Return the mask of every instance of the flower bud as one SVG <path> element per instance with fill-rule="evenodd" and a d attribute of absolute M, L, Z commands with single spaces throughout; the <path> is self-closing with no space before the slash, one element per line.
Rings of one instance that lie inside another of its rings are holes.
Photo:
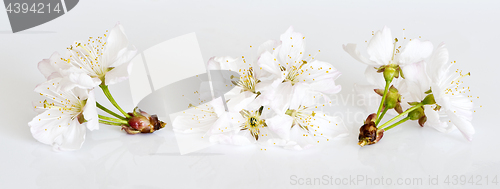
<path fill-rule="evenodd" d="M 424 105 L 431 105 L 436 103 L 435 98 L 434 100 L 434 95 L 432 94 L 430 94 L 426 96 L 422 102 Z"/>
<path fill-rule="evenodd" d="M 425 117 L 424 108 L 423 106 L 420 107 L 412 111 L 408 114 L 408 116 L 410 119 L 411 120 L 418 120 L 423 117 Z"/>
<path fill-rule="evenodd" d="M 150 125 L 150 122 L 148 118 L 144 116 L 134 116 L 129 119 L 128 124 L 133 128 L 137 130 L 141 131 Z"/>
<path fill-rule="evenodd" d="M 365 121 L 364 124 L 367 124 L 371 122 L 375 122 L 377 120 L 377 116 L 376 113 L 373 113 L 369 115 Z"/>
<path fill-rule="evenodd" d="M 392 109 L 394 108 L 398 113 L 402 113 L 402 109 L 400 104 L 401 102 L 401 96 L 396 88 L 392 85 L 391 86 L 387 92 L 386 99 L 385 97 L 384 104 L 384 108 Z M 374 89 L 375 93 L 380 94 L 378 95 L 383 96 L 384 90 L 382 89 Z"/>
<path fill-rule="evenodd" d="M 369 145 L 377 143 L 383 136 L 384 129 L 379 129 L 375 126 L 376 114 L 370 114 L 362 127 L 360 127 L 360 132 L 358 138 L 359 142 L 357 143 L 361 146 Z"/>
<path fill-rule="evenodd" d="M 398 73 L 396 69 L 392 67 L 389 66 L 385 68 L 383 73 L 385 81 L 392 81 L 393 79 L 396 75 Z"/>
<path fill-rule="evenodd" d="M 128 126 L 123 126 L 121 130 L 125 130 L 128 134 L 147 133 L 152 133 L 155 131 L 165 127 L 166 123 L 160 121 L 156 115 L 150 115 L 147 113 L 143 111 L 136 108 L 133 113 L 129 113 L 129 115 L 133 116 L 128 120 Z"/>
<path fill-rule="evenodd" d="M 393 86 L 391 86 L 391 87 L 388 92 L 388 93 L 384 102 L 385 107 L 389 109 L 395 108 L 401 101 L 401 95 L 399 94 L 397 89 Z"/>
<path fill-rule="evenodd" d="M 123 130 L 129 134 L 137 134 L 141 132 L 138 130 L 136 130 L 132 128 L 129 126 L 122 126 L 122 129 L 120 130 Z"/>
<path fill-rule="evenodd" d="M 371 122 L 368 124 L 363 125 L 360 129 L 360 133 L 358 139 L 359 140 L 358 145 L 362 146 L 374 144 L 378 142 L 383 136 L 384 130 L 382 129 L 378 130 L 375 126 L 375 122 Z"/>

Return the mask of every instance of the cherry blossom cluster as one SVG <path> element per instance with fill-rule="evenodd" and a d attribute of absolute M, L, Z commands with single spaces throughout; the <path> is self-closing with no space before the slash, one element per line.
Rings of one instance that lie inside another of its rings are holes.
<path fill-rule="evenodd" d="M 359 145 L 363 146 L 376 143 L 381 139 L 385 132 L 404 122 L 411 120 L 418 121 L 419 125 L 431 127 L 442 132 L 449 132 L 457 127 L 466 139 L 471 140 L 475 130 L 471 123 L 473 110 L 473 102 L 467 94 L 471 88 L 463 86 L 463 78 L 471 74 L 451 69 L 455 62 L 450 62 L 448 51 L 443 42 L 434 49 L 432 42 L 413 39 L 402 42 L 392 37 L 390 28 L 385 27 L 380 31 L 376 32 L 368 44 L 367 51 L 369 58 L 363 57 L 354 44 L 343 45 L 344 50 L 358 61 L 368 65 L 365 75 L 370 85 L 366 86 L 355 86 L 356 90 L 369 101 L 379 101 L 378 111 L 374 106 L 368 107 L 369 111 L 377 110 L 377 113 L 370 114 L 360 129 L 359 140 Z M 394 111 L 388 113 L 397 115 L 384 124 L 380 123 L 385 114 L 390 110 Z"/>
<path fill-rule="evenodd" d="M 305 51 L 305 38 L 301 33 L 295 32 L 291 26 L 287 31 L 280 36 L 280 40 L 268 40 L 258 47 L 256 60 L 252 62 L 244 58 L 218 57 L 211 58 L 207 63 L 208 70 L 230 70 L 239 74 L 232 83 L 236 87 L 229 92 L 213 101 L 196 106 L 190 105 L 191 109 L 187 110 L 173 121 L 174 131 L 184 133 L 204 133 L 203 137 L 208 137 L 211 143 L 215 143 L 241 145 L 256 143 L 281 146 L 287 149 L 301 150 L 323 142 L 330 141 L 336 137 L 347 135 L 347 130 L 341 118 L 329 115 L 321 111 L 321 107 L 330 106 L 331 102 L 329 96 L 337 93 L 341 90 L 341 86 L 335 84 L 335 80 L 342 74 L 329 63 L 317 60 Z"/>
<path fill-rule="evenodd" d="M 34 108 L 39 114 L 28 123 L 33 137 L 42 143 L 50 145 L 57 151 L 75 150 L 80 148 L 84 142 L 87 129 L 91 131 L 99 129 L 99 123 L 119 126 L 129 134 L 152 132 L 166 126 L 155 115 L 151 115 L 137 109 L 130 113 L 126 113 L 116 102 L 109 91 L 108 86 L 127 79 L 131 71 L 131 65 L 130 61 L 135 55 L 137 51 L 134 46 L 130 47 L 122 26 L 119 24 L 102 36 L 95 38 L 90 37 L 87 41 L 76 41 L 68 48 L 64 56 L 56 52 L 49 58 L 41 61 L 38 65 L 39 70 L 45 76 L 46 81 L 36 86 L 35 90 L 44 99 L 34 103 Z M 94 90 L 99 86 L 112 104 L 120 111 L 121 115 L 106 108 L 97 102 L 94 96 Z M 109 117 L 97 114 L 98 108 L 114 117 Z"/>

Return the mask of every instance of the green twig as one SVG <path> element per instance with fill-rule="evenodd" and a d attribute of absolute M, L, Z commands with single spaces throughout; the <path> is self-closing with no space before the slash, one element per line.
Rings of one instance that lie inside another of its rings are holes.
<path fill-rule="evenodd" d="M 118 126 L 122 126 L 122 124 L 121 123 L 117 123 L 101 120 L 99 120 L 99 123 L 110 125 Z"/>
<path fill-rule="evenodd" d="M 96 103 L 97 107 L 105 112 L 118 118 L 124 120 L 126 120 L 126 118 L 108 109 L 97 102 Z"/>
<path fill-rule="evenodd" d="M 378 119 L 377 117 L 376 124 L 377 126 L 379 123 L 382 119 L 388 110 L 388 108 L 384 108 L 384 109 L 382 113 Z"/>
<path fill-rule="evenodd" d="M 97 116 L 100 118 L 100 119 L 114 122 L 124 124 L 128 124 L 128 122 L 124 120 L 113 118 L 100 115 Z"/>
<path fill-rule="evenodd" d="M 112 96 L 109 90 L 107 85 L 99 85 L 110 102 L 127 118 L 128 118 L 132 117 L 122 109 L 116 102 Z"/>
<path fill-rule="evenodd" d="M 380 128 L 384 128 L 384 126 L 386 126 L 396 120 L 402 117 L 403 116 L 404 116 L 410 112 L 424 105 L 423 103 L 420 103 L 410 108 L 404 112 L 393 118 L 379 127 Z"/>
<path fill-rule="evenodd" d="M 382 119 L 382 116 L 379 117 L 380 114 L 382 110 L 383 104 L 384 106 L 385 99 L 387 95 L 391 81 L 387 80 L 386 83 L 385 88 L 382 99 L 377 112 L 377 120 Z"/>
<path fill-rule="evenodd" d="M 384 127 L 384 131 L 390 130 L 391 129 L 400 124 L 405 122 L 411 118 L 409 117 L 404 117 L 406 118 L 402 119 L 394 124 L 389 126 L 385 128 Z"/>

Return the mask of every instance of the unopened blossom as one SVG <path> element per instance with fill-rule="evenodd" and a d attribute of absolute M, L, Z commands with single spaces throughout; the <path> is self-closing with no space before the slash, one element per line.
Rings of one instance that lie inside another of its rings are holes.
<path fill-rule="evenodd" d="M 358 144 L 362 147 L 366 145 L 370 145 L 375 144 L 381 140 L 384 134 L 384 129 L 380 129 L 376 127 L 375 122 L 376 118 L 376 114 L 374 113 L 375 114 L 370 114 L 365 121 L 363 126 L 360 127 L 360 132 L 358 136 L 358 140 L 359 140 Z"/>
<path fill-rule="evenodd" d="M 163 123 L 165 122 L 159 120 L 157 115 L 151 115 L 146 112 L 141 110 L 137 108 L 135 108 L 133 112 L 128 114 L 131 116 L 128 120 L 128 125 L 124 125 L 122 126 L 122 130 L 124 130 L 129 134 L 148 133 L 152 133 L 165 127 L 166 123 Z"/>

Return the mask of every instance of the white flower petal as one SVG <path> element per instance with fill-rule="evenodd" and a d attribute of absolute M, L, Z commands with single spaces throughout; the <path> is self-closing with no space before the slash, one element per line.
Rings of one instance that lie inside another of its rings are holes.
<path fill-rule="evenodd" d="M 102 81 L 98 78 L 93 78 L 88 75 L 84 73 L 71 73 L 68 77 L 63 79 L 60 86 L 63 91 L 67 91 L 72 89 L 76 86 L 85 89 L 92 89 L 96 87 L 102 83 Z"/>
<path fill-rule="evenodd" d="M 290 133 L 291 127 L 293 123 L 293 118 L 287 115 L 283 114 L 279 114 L 269 119 L 266 119 L 266 123 L 271 130 L 275 133 L 281 138 L 285 140 L 290 140 Z"/>
<path fill-rule="evenodd" d="M 362 63 L 372 66 L 379 66 L 381 65 L 376 62 L 374 62 L 368 59 L 361 55 L 361 54 L 357 49 L 357 44 L 349 43 L 347 45 L 343 45 L 343 49 L 348 53 L 355 59 Z"/>
<path fill-rule="evenodd" d="M 304 39 L 303 41 L 304 36 L 300 33 L 294 31 L 292 26 L 290 26 L 287 31 L 280 36 L 281 44 L 282 42 L 281 48 L 279 48 L 279 59 L 282 63 L 287 64 L 285 63 L 293 64 L 295 60 L 296 61 L 301 61 L 304 53 Z"/>
<path fill-rule="evenodd" d="M 132 62 L 128 62 L 112 69 L 112 70 L 106 73 L 105 78 L 105 83 L 106 85 L 110 85 L 118 83 L 127 79 L 132 71 Z"/>
<path fill-rule="evenodd" d="M 94 95 L 94 91 L 90 91 L 88 95 L 88 96 L 85 107 L 83 109 L 83 114 L 84 118 L 87 122 L 86 123 L 87 128 L 91 131 L 100 129 L 99 128 L 99 122 L 97 110 L 95 97 Z"/>
<path fill-rule="evenodd" d="M 398 56 L 398 64 L 402 65 L 406 64 L 410 64 L 422 61 L 423 60 L 431 55 L 431 54 L 433 50 L 433 46 L 431 42 L 427 41 L 421 41 L 417 39 L 412 39 L 414 40 L 409 41 L 406 45 L 402 51 Z"/>
<path fill-rule="evenodd" d="M 224 56 L 222 57 L 215 57 L 214 60 L 216 62 L 220 65 L 220 69 L 224 70 L 237 71 L 242 68 L 241 64 L 243 64 L 242 60 L 240 59 L 233 58 L 228 56 Z"/>
<path fill-rule="evenodd" d="M 69 91 L 63 91 L 59 90 L 63 78 L 55 78 L 40 84 L 34 90 L 47 99 L 43 101 L 39 101 L 37 109 L 45 109 L 45 111 L 36 116 L 32 121 L 28 123 L 31 131 L 34 138 L 45 144 L 53 145 L 54 150 L 72 150 L 79 149 L 85 138 L 86 127 L 79 123 L 79 116 L 83 115 L 89 121 L 88 126 L 92 129 L 96 129 L 98 126 L 97 120 L 96 103 L 92 91 L 90 95 L 88 90 L 79 88 L 75 88 Z M 86 100 L 87 102 L 86 106 L 82 108 L 82 106 Z"/>
<path fill-rule="evenodd" d="M 310 92 L 310 85 L 306 83 L 300 83 L 300 82 L 295 84 L 292 88 L 292 89 L 291 93 L 286 93 L 284 94 L 288 94 L 286 99 L 284 98 L 288 103 L 289 107 L 284 107 L 282 108 L 291 109 L 298 109 L 300 105 L 301 106 L 307 106 L 316 104 L 316 102 L 313 96 L 318 93 L 314 93 Z M 285 112 L 280 112 L 283 113 Z"/>
<path fill-rule="evenodd" d="M 259 56 L 263 53 L 267 51 L 267 52 L 274 53 L 272 52 L 277 49 L 275 48 L 281 45 L 281 43 L 280 41 L 272 40 L 268 40 L 259 46 L 257 53 Z"/>
<path fill-rule="evenodd" d="M 298 83 L 305 82 L 309 83 L 312 90 L 318 92 L 329 94 L 333 94 L 338 93 L 341 89 L 341 85 L 336 85 L 334 81 L 342 74 L 329 63 L 315 60 L 303 66 L 307 69 L 302 68 L 298 77 L 297 76 Z"/>
<path fill-rule="evenodd" d="M 341 85 L 336 85 L 336 84 L 333 79 L 329 79 L 331 80 L 320 80 L 316 82 L 314 82 L 310 84 L 310 88 L 315 91 L 317 91 L 326 94 L 335 94 L 340 92 L 342 88 Z"/>
<path fill-rule="evenodd" d="M 430 78 L 433 82 L 439 85 L 444 80 L 445 80 L 449 72 L 452 65 L 448 62 L 449 58 L 449 54 L 447 48 L 446 48 L 444 43 L 441 43 L 436 49 L 434 52 L 431 56 L 427 64 L 426 68 Z"/>
<path fill-rule="evenodd" d="M 392 37 L 390 28 L 384 27 L 382 31 L 377 31 L 372 38 L 368 44 L 367 51 L 368 55 L 370 56 L 370 60 L 375 62 L 379 65 L 385 65 L 389 64 L 393 56 L 394 40 Z"/>
<path fill-rule="evenodd" d="M 418 101 L 423 100 L 426 94 L 424 93 L 429 90 L 431 88 L 430 84 L 430 80 L 426 72 L 425 66 L 425 62 L 421 61 L 422 62 L 419 62 L 402 66 L 402 70 L 405 77 L 405 79 L 401 81 L 406 82 L 405 88 L 406 87 L 404 90 L 408 91 L 414 100 Z"/>
<path fill-rule="evenodd" d="M 220 116 L 225 113 L 226 110 L 225 109 L 223 99 L 220 97 L 217 98 L 213 100 L 209 102 L 211 103 L 209 103 L 211 107 L 213 107 L 215 113 L 219 116 Z"/>
<path fill-rule="evenodd" d="M 472 136 L 475 132 L 475 130 L 472 124 L 468 121 L 458 116 L 454 113 L 450 111 L 447 111 L 446 113 L 449 117 L 452 122 L 460 131 L 467 140 L 472 141 Z"/>
<path fill-rule="evenodd" d="M 450 110 L 453 110 L 456 115 L 461 117 L 467 120 L 467 121 L 471 121 L 473 116 L 473 110 L 472 112 L 473 107 L 473 103 L 470 99 L 463 95 L 452 95 L 452 97 L 450 97 L 450 103 L 451 107 Z"/>
<path fill-rule="evenodd" d="M 343 121 L 340 117 L 336 116 L 329 116 L 324 113 L 325 112 L 318 111 L 310 123 L 311 127 L 309 130 L 313 136 L 321 136 L 326 138 L 331 139 L 338 137 L 343 137 L 348 135 L 348 131 Z"/>
<path fill-rule="evenodd" d="M 293 143 L 287 143 L 287 146 L 284 146 L 285 149 L 289 149 L 298 150 L 306 149 L 313 146 L 317 144 L 317 141 L 312 137 L 310 133 L 309 133 L 303 129 L 297 126 L 294 126 L 290 131 L 290 141 L 293 141 Z"/>
<path fill-rule="evenodd" d="M 238 130 L 239 132 L 239 128 L 235 125 L 231 124 L 232 118 L 240 116 L 234 113 L 225 113 L 218 117 L 218 118 L 210 128 L 209 133 L 212 134 L 216 134 L 233 133 L 237 133 Z"/>
<path fill-rule="evenodd" d="M 446 133 L 451 131 L 453 128 L 452 126 L 445 122 L 440 120 L 440 117 L 439 112 L 433 110 L 431 106 L 425 106 L 424 112 L 427 118 L 427 120 L 424 125 L 424 126 L 428 127 L 429 126 L 441 132 L 442 132 Z"/>
<path fill-rule="evenodd" d="M 117 56 L 121 53 L 125 53 L 122 50 L 127 48 L 128 44 L 128 39 L 125 34 L 124 31 L 123 26 L 119 23 L 117 23 L 111 30 L 107 39 L 107 42 L 104 54 L 105 55 L 103 63 L 102 61 L 103 66 L 107 67 L 112 65 L 116 62 L 119 57 Z"/>
<path fill-rule="evenodd" d="M 60 135 L 57 136 L 54 140 L 52 146 L 53 144 L 53 149 L 56 151 L 67 151 L 76 150 L 80 149 L 84 142 L 85 141 L 86 129 L 83 125 L 79 124 L 77 120 L 75 119 L 76 120 L 72 120 L 68 126 L 63 128 L 65 131 Z"/>
<path fill-rule="evenodd" d="M 38 68 L 41 73 L 45 76 L 48 81 L 52 78 L 58 77 L 62 77 L 61 73 L 59 72 L 63 69 L 67 69 L 69 66 L 67 63 L 60 59 L 62 58 L 60 54 L 56 52 L 54 52 L 49 59 L 44 59 L 38 63 Z"/>
<path fill-rule="evenodd" d="M 177 116 L 172 123 L 173 130 L 174 132 L 185 133 L 199 133 L 197 132 L 205 133 L 210 129 L 218 118 L 215 116 L 208 116 L 204 119 L 197 120 L 191 119 L 195 116 Z M 200 115 L 199 117 L 203 116 L 202 114 L 198 114 Z M 185 112 L 190 111 L 189 109 Z"/>
<path fill-rule="evenodd" d="M 277 61 L 278 61 L 272 54 L 266 51 L 259 57 L 258 62 L 259 66 L 266 71 L 272 73 L 270 74 L 276 75 L 281 77 L 282 74 Z"/>
<path fill-rule="evenodd" d="M 277 113 L 284 113 L 290 106 L 291 101 L 290 101 L 293 95 L 293 88 L 290 82 L 279 82 L 278 86 L 275 89 L 276 91 L 271 98 L 273 99 L 269 104 L 273 110 Z"/>
<path fill-rule="evenodd" d="M 247 109 L 247 106 L 251 105 L 255 105 L 251 103 L 254 101 L 254 100 L 256 96 L 257 95 L 252 93 L 249 97 L 245 95 L 249 93 L 242 93 L 238 95 L 231 98 L 226 104 L 230 112 L 238 112 L 243 109 Z M 260 107 L 259 105 L 257 108 Z"/>
<path fill-rule="evenodd" d="M 117 67 L 123 64 L 128 63 L 136 56 L 138 51 L 135 47 L 136 46 L 133 46 L 122 49 L 121 52 L 120 50 L 116 58 L 113 62 L 110 62 L 111 66 L 110 64 L 109 67 Z"/>
<path fill-rule="evenodd" d="M 63 133 L 68 124 L 71 120 L 71 116 L 63 116 L 58 110 L 54 109 L 50 109 L 38 115 L 30 122 L 27 124 L 30 126 L 30 130 L 34 138 L 40 142 L 46 144 L 52 145 L 56 137 L 57 137 Z"/>

